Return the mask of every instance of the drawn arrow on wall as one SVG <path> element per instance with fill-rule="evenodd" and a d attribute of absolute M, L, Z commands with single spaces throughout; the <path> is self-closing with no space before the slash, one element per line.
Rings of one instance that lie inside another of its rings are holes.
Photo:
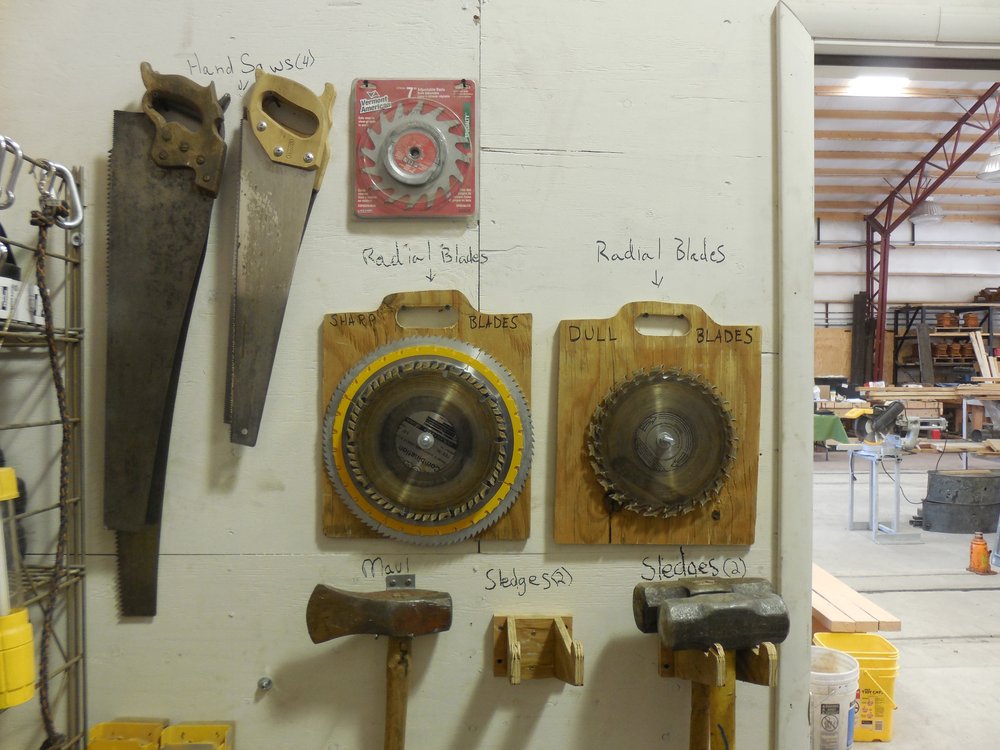
<path fill-rule="evenodd" d="M 433 281 L 435 277 L 433 270 L 429 270 L 428 274 L 424 277 L 429 281 Z"/>
<path fill-rule="evenodd" d="M 659 276 L 658 271 L 654 270 L 654 277 L 652 283 L 655 287 L 659 287 L 663 281 L 663 277 Z"/>

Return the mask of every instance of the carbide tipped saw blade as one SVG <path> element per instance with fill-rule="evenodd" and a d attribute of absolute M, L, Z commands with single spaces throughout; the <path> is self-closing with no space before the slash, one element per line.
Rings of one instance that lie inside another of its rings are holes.
<path fill-rule="evenodd" d="M 590 422 L 588 448 L 592 465 L 612 504 L 648 516 L 670 517 L 688 512 L 718 496 L 735 458 L 735 440 L 732 417 L 714 387 L 696 375 L 675 369 L 655 369 L 649 372 L 640 371 L 611 389 L 598 406 Z"/>
<path fill-rule="evenodd" d="M 356 516 L 383 535 L 420 544 L 442 544 L 468 539 L 494 523 L 511 507 L 525 484 L 531 463 L 532 437 L 528 406 L 514 378 L 484 351 L 463 342 L 433 337 L 410 337 L 382 347 L 369 354 L 346 374 L 331 398 L 324 423 L 324 457 L 326 469 L 339 496 Z"/>
<path fill-rule="evenodd" d="M 470 162 L 470 156 L 457 147 L 461 144 L 467 144 L 466 137 L 450 131 L 461 126 L 460 120 L 442 106 L 417 101 L 407 110 L 408 102 L 401 102 L 390 112 L 380 113 L 378 127 L 366 131 L 373 145 L 369 148 L 361 147 L 361 154 L 372 162 L 361 169 L 372 178 L 375 186 L 384 196 L 387 203 L 404 202 L 410 209 L 423 199 L 428 207 L 441 197 L 448 198 L 462 182 L 463 174 L 458 164 Z"/>

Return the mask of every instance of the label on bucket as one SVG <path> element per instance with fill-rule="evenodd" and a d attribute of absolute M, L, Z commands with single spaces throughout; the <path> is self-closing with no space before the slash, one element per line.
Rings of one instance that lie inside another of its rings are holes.
<path fill-rule="evenodd" d="M 841 703 L 822 703 L 819 708 L 819 731 L 820 746 L 813 750 L 843 750 L 844 746 L 843 741 L 845 733 L 841 726 L 842 722 L 850 723 L 847 717 L 841 716 Z M 852 736 L 849 731 L 847 737 Z"/>
<path fill-rule="evenodd" d="M 833 702 L 825 702 L 817 696 L 812 696 L 812 735 L 811 750 L 847 750 L 853 746 L 855 718 L 858 705 L 856 695 L 854 701 L 850 701 L 849 694 L 840 696 Z"/>

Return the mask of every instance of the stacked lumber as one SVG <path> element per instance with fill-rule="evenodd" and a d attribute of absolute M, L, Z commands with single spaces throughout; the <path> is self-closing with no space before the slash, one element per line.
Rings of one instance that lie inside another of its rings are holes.
<path fill-rule="evenodd" d="M 983 446 L 982 453 L 985 455 L 1000 455 L 1000 440 L 996 439 L 988 439 L 983 442 Z"/>
<path fill-rule="evenodd" d="M 813 630 L 831 632 L 854 632 L 897 631 L 901 630 L 901 621 L 814 563 L 812 570 L 812 594 Z"/>
<path fill-rule="evenodd" d="M 995 378 L 1000 376 L 1000 365 L 996 356 L 992 356 L 989 349 L 986 346 L 981 331 L 974 331 L 969 334 L 971 340 L 977 363 L 981 373 L 984 378 Z"/>
<path fill-rule="evenodd" d="M 869 401 L 889 401 L 911 399 L 916 399 L 940 401 L 952 401 L 964 399 L 1000 400 L 1000 381 L 944 387 L 881 387 L 859 388 L 859 391 L 866 391 Z"/>

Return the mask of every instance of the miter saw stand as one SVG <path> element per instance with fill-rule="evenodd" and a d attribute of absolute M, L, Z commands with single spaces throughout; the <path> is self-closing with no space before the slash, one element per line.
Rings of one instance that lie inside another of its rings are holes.
<path fill-rule="evenodd" d="M 837 449 L 849 451 L 849 490 L 848 529 L 853 530 L 871 530 L 873 543 L 882 544 L 909 544 L 922 543 L 919 531 L 900 531 L 900 506 L 902 495 L 900 480 L 900 466 L 904 453 L 914 452 L 921 430 L 947 427 L 944 418 L 906 417 L 904 402 L 895 401 L 878 408 L 866 425 L 866 433 L 861 444 L 840 444 Z M 868 516 L 866 520 L 860 521 L 855 520 L 855 461 L 857 457 L 870 462 Z M 879 497 L 878 476 L 881 469 L 891 476 L 893 483 L 893 504 L 890 522 L 886 524 L 879 521 Z M 896 433 L 896 428 L 906 428 L 905 437 Z"/>

